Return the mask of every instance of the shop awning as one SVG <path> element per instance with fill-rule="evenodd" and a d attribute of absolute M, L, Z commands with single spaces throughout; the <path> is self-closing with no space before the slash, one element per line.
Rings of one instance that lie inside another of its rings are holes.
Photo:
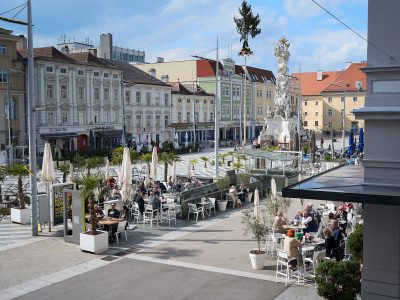
<path fill-rule="evenodd" d="M 94 133 L 105 137 L 121 137 L 122 135 L 122 130 L 109 130 L 105 131 L 101 130 L 94 130 Z"/>
<path fill-rule="evenodd" d="M 49 139 L 66 138 L 71 138 L 76 137 L 79 135 L 76 133 L 69 133 L 62 132 L 58 133 L 49 133 L 41 134 L 41 137 L 45 139 Z"/>
<path fill-rule="evenodd" d="M 282 190 L 283 197 L 299 198 L 348 202 L 368 203 L 373 204 L 400 205 L 400 187 L 392 186 L 368 184 L 364 184 L 364 168 L 360 165 L 347 165 L 338 167 L 312 177 L 287 187 Z"/>

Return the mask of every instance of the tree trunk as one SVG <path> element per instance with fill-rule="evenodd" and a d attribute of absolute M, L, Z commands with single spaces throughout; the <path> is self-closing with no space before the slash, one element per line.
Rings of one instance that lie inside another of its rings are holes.
<path fill-rule="evenodd" d="M 164 164 L 164 181 L 167 182 L 168 172 L 168 164 L 166 161 Z"/>
<path fill-rule="evenodd" d="M 207 165 L 205 161 L 204 166 L 204 168 L 207 168 Z"/>
<path fill-rule="evenodd" d="M 22 176 L 18 176 L 17 187 L 18 190 L 17 195 L 18 201 L 19 199 L 20 208 L 23 209 L 25 208 L 25 203 L 23 197 L 23 189 L 22 180 Z"/>
<path fill-rule="evenodd" d="M 67 182 L 66 181 L 66 175 L 67 175 L 64 171 L 63 174 L 63 183 Z"/>
<path fill-rule="evenodd" d="M 91 235 L 95 235 L 96 233 L 96 212 L 94 207 L 95 203 L 95 200 L 93 194 L 91 193 L 89 197 L 90 207 L 91 226 Z"/>

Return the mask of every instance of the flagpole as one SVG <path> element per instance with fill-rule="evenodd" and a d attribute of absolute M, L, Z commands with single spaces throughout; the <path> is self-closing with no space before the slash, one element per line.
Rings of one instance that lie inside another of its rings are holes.
<path fill-rule="evenodd" d="M 215 102 L 214 100 L 215 106 L 215 111 L 214 115 L 215 121 L 214 144 L 215 156 L 215 177 L 218 178 L 219 176 L 219 160 L 218 156 L 219 152 L 219 112 L 220 114 L 219 105 L 219 54 L 218 41 L 218 37 L 217 37 L 216 58 L 216 77 Z"/>

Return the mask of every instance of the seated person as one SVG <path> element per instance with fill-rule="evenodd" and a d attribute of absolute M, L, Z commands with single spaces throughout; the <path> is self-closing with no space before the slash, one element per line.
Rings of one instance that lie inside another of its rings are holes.
<path fill-rule="evenodd" d="M 148 204 L 153 206 L 153 209 L 158 209 L 156 210 L 160 209 L 161 203 L 160 199 L 153 193 L 155 192 L 151 192 L 149 198 Z"/>
<path fill-rule="evenodd" d="M 194 188 L 195 187 L 194 183 L 193 183 L 191 178 L 188 178 L 188 180 L 185 184 L 184 186 L 184 190 L 189 190 Z"/>
<path fill-rule="evenodd" d="M 125 205 L 124 205 L 121 212 L 120 216 L 120 220 L 121 219 L 128 221 L 129 215 L 129 210 L 127 206 Z M 125 230 L 126 229 L 128 228 L 128 222 L 126 222 Z"/>
<path fill-rule="evenodd" d="M 333 240 L 333 245 L 332 254 L 336 259 L 338 261 L 344 257 L 344 244 L 342 244 L 343 238 L 342 230 L 339 227 L 339 221 L 335 219 L 332 223 L 333 228 L 332 230 L 331 237 Z"/>
<path fill-rule="evenodd" d="M 172 177 L 173 176 L 169 176 L 168 180 L 167 184 L 168 182 L 168 186 L 172 188 L 172 187 L 174 184 Z"/>
<path fill-rule="evenodd" d="M 104 213 L 102 209 L 96 204 L 94 205 L 94 209 L 96 213 L 96 217 L 98 218 L 102 218 L 104 217 Z"/>
<path fill-rule="evenodd" d="M 329 228 L 325 228 L 323 231 L 323 235 L 325 240 L 325 249 L 326 253 L 325 256 L 327 257 L 331 257 L 331 254 L 334 247 L 334 244 L 333 239 L 331 235 L 332 233 L 330 229 Z"/>
<path fill-rule="evenodd" d="M 312 213 L 307 209 L 306 208 L 303 212 L 304 215 L 302 220 L 302 224 L 307 226 L 305 227 L 307 228 L 303 229 L 304 233 L 313 232 L 317 232 L 318 230 L 318 225 L 313 213 Z"/>
<path fill-rule="evenodd" d="M 137 198 L 136 199 L 136 200 L 138 204 L 139 210 L 141 215 L 143 215 L 143 214 L 145 210 L 145 204 L 144 199 L 146 192 L 144 191 L 140 191 L 140 192 Z"/>
<path fill-rule="evenodd" d="M 244 184 L 242 184 L 244 183 L 240 184 L 239 190 L 242 192 L 239 196 L 240 199 L 243 204 L 245 202 L 248 191 Z"/>
<path fill-rule="evenodd" d="M 241 200 L 239 198 L 237 193 L 237 189 L 235 185 L 232 185 L 229 190 L 229 193 L 232 197 L 234 202 L 239 206 L 243 205 L 242 204 Z"/>
<path fill-rule="evenodd" d="M 113 218 L 117 218 L 117 220 L 120 216 L 120 212 L 119 210 L 115 208 L 115 203 L 113 203 L 112 202 L 111 207 L 108 211 L 107 216 Z"/>
<path fill-rule="evenodd" d="M 284 212 L 279 212 L 277 216 L 275 216 L 273 224 L 273 232 L 276 233 L 280 233 L 284 234 L 285 232 L 284 228 L 282 227 L 286 224 L 287 220 L 284 216 L 283 213 Z"/>
<path fill-rule="evenodd" d="M 303 211 L 301 210 L 299 210 L 295 216 L 293 221 L 294 225 L 297 225 L 301 223 L 303 216 Z"/>
<path fill-rule="evenodd" d="M 158 197 L 160 197 L 161 193 L 160 190 L 157 185 L 155 186 L 154 186 L 152 190 L 153 194 L 157 196 Z"/>
<path fill-rule="evenodd" d="M 159 188 L 161 192 L 162 193 L 167 191 L 167 187 L 163 184 L 165 183 L 160 182 L 159 184 Z"/>
<path fill-rule="evenodd" d="M 302 256 L 299 248 L 301 244 L 300 240 L 296 239 L 295 236 L 295 231 L 291 228 L 287 233 L 285 238 L 284 241 L 284 250 L 285 250 L 287 254 L 289 259 L 297 258 L 295 259 L 298 259 L 294 261 L 290 262 L 291 268 L 293 268 L 297 265 L 297 261 L 302 259 Z"/>
<path fill-rule="evenodd" d="M 106 183 L 108 188 L 112 189 L 114 186 L 116 182 L 113 176 L 109 176 Z"/>

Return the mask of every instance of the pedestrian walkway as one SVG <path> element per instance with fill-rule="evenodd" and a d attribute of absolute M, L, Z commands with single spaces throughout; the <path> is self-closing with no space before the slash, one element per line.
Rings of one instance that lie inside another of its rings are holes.
<path fill-rule="evenodd" d="M 0 247 L 6 245 L 32 238 L 32 232 L 31 225 L 24 225 L 12 223 L 9 219 L 3 219 L 0 223 Z"/>

